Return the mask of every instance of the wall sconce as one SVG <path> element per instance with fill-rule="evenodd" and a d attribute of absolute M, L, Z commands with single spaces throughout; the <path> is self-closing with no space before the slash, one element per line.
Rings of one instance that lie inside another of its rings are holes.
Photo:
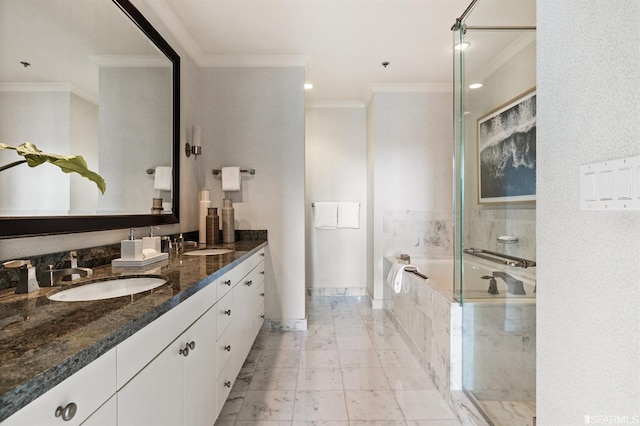
<path fill-rule="evenodd" d="M 198 155 L 201 155 L 201 126 L 195 125 L 192 128 L 192 132 L 191 137 L 192 142 L 191 146 L 188 142 L 185 145 L 185 152 L 187 159 L 193 154 L 196 160 Z"/>

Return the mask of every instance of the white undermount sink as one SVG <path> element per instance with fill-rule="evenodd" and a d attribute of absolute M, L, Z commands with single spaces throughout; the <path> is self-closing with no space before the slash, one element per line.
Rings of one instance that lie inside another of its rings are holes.
<path fill-rule="evenodd" d="M 106 280 L 89 283 L 55 293 L 47 297 L 51 300 L 69 302 L 76 301 L 90 301 L 107 299 L 131 295 L 154 289 L 166 283 L 167 279 L 156 276 L 150 276 L 146 277 L 122 277 Z"/>
<path fill-rule="evenodd" d="M 199 249 L 201 250 L 196 250 L 183 253 L 186 255 L 193 256 L 205 256 L 220 255 L 229 253 L 233 252 L 233 250 L 227 249 Z"/>

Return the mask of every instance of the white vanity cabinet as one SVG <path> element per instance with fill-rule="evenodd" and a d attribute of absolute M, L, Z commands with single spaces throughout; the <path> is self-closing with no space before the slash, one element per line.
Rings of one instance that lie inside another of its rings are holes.
<path fill-rule="evenodd" d="M 148 426 L 165 425 L 212 425 L 216 419 L 215 352 L 216 319 L 215 310 L 211 308 L 167 347 L 117 393 L 118 403 L 118 425 Z"/>
<path fill-rule="evenodd" d="M 256 253 L 169 311 L 162 315 L 103 355 L 4 421 L 1 426 L 26 425 L 127 425 L 138 426 L 179 425 L 194 426 L 214 424 L 262 324 L 264 316 L 264 248 Z M 61 417 L 71 417 L 67 422 Z"/>
<path fill-rule="evenodd" d="M 224 404 L 234 382 L 263 321 L 264 305 L 264 248 L 190 298 L 137 333 L 118 346 L 118 425 L 186 425 L 190 426 L 213 425 Z M 193 324 L 167 345 L 165 342 L 178 334 L 176 330 L 193 320 Z M 206 310 L 197 320 L 192 317 Z"/>
<path fill-rule="evenodd" d="M 79 425 L 104 404 L 116 392 L 116 350 L 111 350 L 60 383 L 2 422 L 2 426 L 15 426 L 22 425 L 26 426 L 41 425 Z M 105 408 L 104 414 L 110 408 Z M 115 415 L 115 411 L 109 414 Z M 110 409 L 115 410 L 115 406 Z"/>
<path fill-rule="evenodd" d="M 117 399 L 116 395 L 114 395 L 85 421 L 80 426 L 96 426 L 117 425 Z"/>

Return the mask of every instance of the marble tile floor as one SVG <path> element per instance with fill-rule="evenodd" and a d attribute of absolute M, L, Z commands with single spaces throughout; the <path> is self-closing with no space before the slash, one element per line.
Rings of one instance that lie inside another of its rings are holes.
<path fill-rule="evenodd" d="M 286 331 L 264 330 L 258 336 L 216 423 L 219 426 L 388 426 L 460 426 L 460 422 L 415 358 L 384 311 L 372 310 L 366 297 L 314 297 L 307 297 L 308 331 Z"/>

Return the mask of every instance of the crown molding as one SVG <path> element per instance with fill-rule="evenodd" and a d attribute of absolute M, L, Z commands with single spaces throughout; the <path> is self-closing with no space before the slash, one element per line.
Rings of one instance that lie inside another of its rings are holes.
<path fill-rule="evenodd" d="M 305 109 L 330 109 L 353 108 L 364 108 L 365 104 L 361 101 L 357 100 L 345 100 L 341 101 L 337 100 L 318 100 L 316 101 L 307 101 L 305 105 Z"/>
<path fill-rule="evenodd" d="M 137 67 L 171 67 L 172 65 L 170 61 L 166 57 L 158 55 L 89 55 L 88 58 L 99 67 L 130 67 L 128 68 Z"/>
<path fill-rule="evenodd" d="M 79 88 L 70 83 L 31 83 L 25 82 L 15 83 L 7 82 L 5 83 L 0 83 L 0 92 L 29 93 L 54 93 L 58 92 L 63 93 L 70 93 L 82 98 L 94 104 L 98 105 L 98 97 L 95 95 L 89 92 Z"/>
<path fill-rule="evenodd" d="M 370 86 L 372 93 L 385 92 L 395 93 L 418 92 L 428 92 L 445 93 L 453 91 L 452 85 L 447 83 L 372 83 L 371 82 Z"/>

